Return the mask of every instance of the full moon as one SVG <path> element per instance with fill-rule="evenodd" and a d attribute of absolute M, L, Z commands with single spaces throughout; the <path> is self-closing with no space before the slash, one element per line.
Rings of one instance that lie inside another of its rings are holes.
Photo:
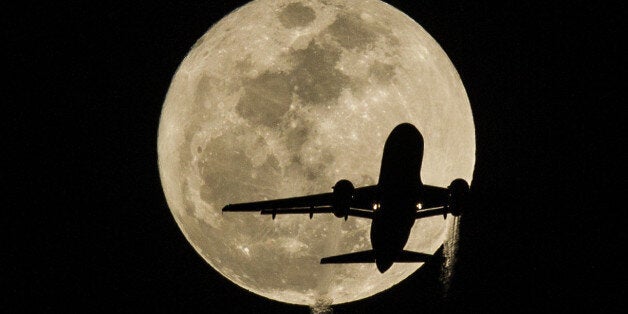
<path fill-rule="evenodd" d="M 425 143 L 422 176 L 424 184 L 446 187 L 455 177 L 471 181 L 475 159 L 475 134 L 470 105 L 461 80 L 450 60 L 434 39 L 411 18 L 388 4 L 375 0 L 257 0 L 237 9 L 214 25 L 193 46 L 174 75 L 163 106 L 158 133 L 158 156 L 160 175 L 167 202 L 177 223 L 191 245 L 214 269 L 239 286 L 267 298 L 289 303 L 311 305 L 322 300 L 336 304 L 365 298 L 391 287 L 417 270 L 423 263 L 398 263 L 381 275 L 374 264 L 346 264 L 320 265 L 320 258 L 370 249 L 370 219 L 351 217 L 346 221 L 329 214 L 279 216 L 275 219 L 255 213 L 222 213 L 221 208 L 228 203 L 247 202 L 329 192 L 336 181 L 348 178 L 356 187 L 377 184 L 384 143 L 391 130 L 399 123 L 410 122 L 422 132 Z M 457 224 L 453 218 L 433 217 L 416 221 L 405 249 L 432 254 L 456 232 Z"/>

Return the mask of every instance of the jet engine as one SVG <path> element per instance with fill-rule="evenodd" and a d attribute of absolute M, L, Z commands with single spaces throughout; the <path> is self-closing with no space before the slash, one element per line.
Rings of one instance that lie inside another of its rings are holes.
<path fill-rule="evenodd" d="M 459 216 L 465 209 L 468 205 L 469 201 L 469 191 L 470 189 L 468 183 L 463 179 L 458 178 L 452 181 L 448 188 L 447 201 L 447 206 L 450 213 L 454 216 Z"/>
<path fill-rule="evenodd" d="M 333 188 L 333 201 L 334 215 L 339 218 L 343 217 L 347 220 L 351 203 L 353 198 L 354 186 L 349 180 L 344 179 L 338 181 Z"/>

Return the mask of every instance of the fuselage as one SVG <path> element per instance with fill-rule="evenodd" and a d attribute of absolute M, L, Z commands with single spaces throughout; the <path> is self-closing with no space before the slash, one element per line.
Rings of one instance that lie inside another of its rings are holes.
<path fill-rule="evenodd" d="M 372 206 L 375 212 L 372 222 L 370 237 L 378 270 L 382 273 L 390 268 L 402 251 L 408 240 L 411 229 L 415 221 L 415 215 L 420 194 L 423 185 L 421 181 L 420 174 L 424 145 L 422 135 L 413 125 L 405 123 L 397 126 L 390 134 L 385 143 L 378 185 L 379 197 L 379 202 Z"/>

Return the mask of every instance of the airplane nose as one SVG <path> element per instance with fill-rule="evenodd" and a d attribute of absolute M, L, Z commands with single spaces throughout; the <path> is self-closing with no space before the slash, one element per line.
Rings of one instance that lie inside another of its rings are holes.
<path fill-rule="evenodd" d="M 377 259 L 376 261 L 376 265 L 378 270 L 380 273 L 384 273 L 386 271 L 391 267 L 393 263 L 391 260 L 387 260 Z"/>

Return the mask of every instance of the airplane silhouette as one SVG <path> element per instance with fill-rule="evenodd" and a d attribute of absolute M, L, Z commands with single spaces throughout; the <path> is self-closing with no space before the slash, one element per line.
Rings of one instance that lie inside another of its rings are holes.
<path fill-rule="evenodd" d="M 309 214 L 310 218 L 319 213 L 332 213 L 338 218 L 353 216 L 372 219 L 370 235 L 372 250 L 363 251 L 322 258 L 320 264 L 351 263 L 376 263 L 377 269 L 382 273 L 389 269 L 394 262 L 426 262 L 433 255 L 403 250 L 408 240 L 411 229 L 416 219 L 438 215 L 446 217 L 449 212 L 454 216 L 459 216 L 468 204 L 469 186 L 464 179 L 454 179 L 447 188 L 425 185 L 421 182 L 420 173 L 424 144 L 422 135 L 413 124 L 403 123 L 394 128 L 385 143 L 378 185 L 355 188 L 351 182 L 343 179 L 334 184 L 333 193 L 327 193 L 282 199 L 225 205 L 222 212 L 240 212 L 259 211 L 265 215 L 272 215 L 273 220 L 277 214 Z"/>

